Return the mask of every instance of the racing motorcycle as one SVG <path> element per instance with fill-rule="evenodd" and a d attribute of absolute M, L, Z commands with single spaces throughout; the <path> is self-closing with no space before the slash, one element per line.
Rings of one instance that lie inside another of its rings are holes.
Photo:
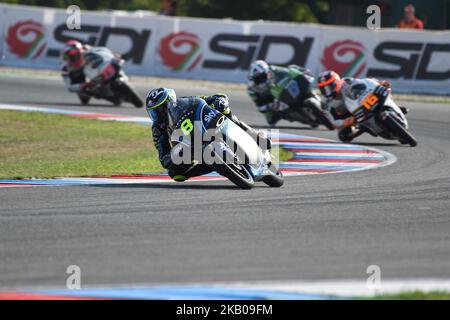
<path fill-rule="evenodd" d="M 114 105 L 118 106 L 122 104 L 122 102 L 131 102 L 136 108 L 141 108 L 144 104 L 140 97 L 131 84 L 122 67 L 124 63 L 124 59 L 114 59 L 98 72 L 98 68 L 85 68 L 85 73 L 87 78 L 91 79 L 86 85 L 81 93 L 78 94 L 80 100 L 83 105 L 87 105 L 91 97 L 95 97 L 97 99 L 103 99 L 113 103 Z"/>
<path fill-rule="evenodd" d="M 297 101 L 291 104 L 277 103 L 274 104 L 274 112 L 282 119 L 292 122 L 300 122 L 309 125 L 313 128 L 317 128 L 319 125 L 323 125 L 330 130 L 334 130 L 334 126 L 329 119 L 324 113 L 322 106 L 322 102 L 320 98 L 315 94 L 310 98 L 316 100 L 316 104 L 305 105 L 301 102 Z"/>
<path fill-rule="evenodd" d="M 405 116 L 407 109 L 403 107 L 399 107 L 394 101 L 392 97 L 390 88 L 383 88 L 377 82 L 366 79 L 361 81 L 361 83 L 351 86 L 349 94 L 344 94 L 345 103 L 349 112 L 355 117 L 355 122 L 363 131 L 368 133 L 375 137 L 379 136 L 385 139 L 392 140 L 397 140 L 403 144 L 408 144 L 412 147 L 417 146 L 417 140 L 409 131 L 408 122 Z"/>
<path fill-rule="evenodd" d="M 272 108 L 278 118 L 293 122 L 299 122 L 310 125 L 313 129 L 322 124 L 330 130 L 334 130 L 334 126 L 325 113 L 320 96 L 313 87 L 314 78 L 308 69 L 297 66 L 291 66 L 292 70 L 290 76 L 283 79 L 274 87 L 270 89 L 275 99 Z M 299 75 L 303 75 L 302 77 L 296 78 Z M 308 99 L 310 103 L 305 103 Z"/>
<path fill-rule="evenodd" d="M 281 172 L 272 161 L 272 156 L 269 150 L 263 151 L 249 134 L 221 113 L 205 104 L 198 106 L 192 106 L 186 110 L 178 117 L 179 121 L 175 124 L 175 128 L 171 136 L 172 147 L 171 152 L 172 161 L 177 165 L 177 159 L 184 159 L 183 163 L 190 163 L 190 170 L 201 171 L 203 175 L 214 171 L 225 177 L 242 189 L 251 189 L 257 181 L 261 181 L 271 187 L 281 187 L 285 181 Z M 203 167 L 199 170 L 198 166 Z"/>

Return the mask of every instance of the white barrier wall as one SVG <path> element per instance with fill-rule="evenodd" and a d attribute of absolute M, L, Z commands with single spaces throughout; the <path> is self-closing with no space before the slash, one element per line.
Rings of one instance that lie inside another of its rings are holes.
<path fill-rule="evenodd" d="M 4 28 L 5 22 L 4 24 L 5 18 L 5 13 L 6 9 L 4 7 L 0 6 L 0 66 L 2 63 L 3 59 L 3 55 L 4 39 Z"/>
<path fill-rule="evenodd" d="M 450 94 L 450 32 L 415 31 L 388 29 L 377 32 L 361 29 L 337 27 L 331 28 L 322 26 L 321 50 L 321 57 L 316 66 L 316 71 L 326 68 L 333 68 L 343 76 L 372 77 L 391 80 L 396 91 L 411 92 L 423 92 L 445 94 Z"/>
<path fill-rule="evenodd" d="M 155 47 L 156 38 L 154 34 L 156 30 L 158 21 L 154 19 L 147 19 L 127 16 L 115 16 L 109 13 L 82 13 L 81 20 L 81 30 L 69 30 L 66 26 L 67 15 L 65 10 L 45 9 L 21 6 L 0 6 L 6 11 L 5 18 L 0 20 L 3 26 L 2 39 L 4 59 L 0 60 L 2 65 L 25 67 L 47 68 L 54 69 L 59 68 L 59 52 L 65 42 L 70 39 L 76 39 L 94 45 L 107 46 L 116 51 L 122 53 L 127 60 L 127 69 L 130 73 L 141 74 L 154 74 L 155 51 L 150 49 Z"/>
<path fill-rule="evenodd" d="M 81 12 L 81 30 L 68 30 L 66 26 L 67 15 L 65 10 L 21 6 L 0 5 L 0 41 L 1 65 L 57 69 L 59 65 L 59 50 L 68 39 L 75 38 L 96 46 L 107 46 L 123 55 L 127 60 L 126 71 L 131 74 L 241 82 L 245 82 L 250 62 L 256 59 L 265 59 L 270 63 L 283 65 L 296 64 L 308 67 L 316 74 L 325 69 L 334 69 L 343 76 L 365 77 L 369 76 L 391 80 L 396 92 L 419 92 L 443 94 L 450 94 L 450 32 L 412 31 L 389 29 L 374 31 L 361 28 L 337 27 L 308 24 L 221 20 L 165 17 L 132 13 L 113 13 Z"/>

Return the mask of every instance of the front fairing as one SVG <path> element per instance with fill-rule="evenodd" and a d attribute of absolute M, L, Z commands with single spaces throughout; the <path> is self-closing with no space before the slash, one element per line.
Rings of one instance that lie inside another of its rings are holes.
<path fill-rule="evenodd" d="M 408 122 L 405 116 L 401 110 L 392 98 L 392 97 L 393 96 L 389 95 L 386 100 L 384 104 L 385 108 L 385 112 L 387 112 L 391 114 L 395 119 L 407 129 L 408 129 Z"/>
<path fill-rule="evenodd" d="M 342 93 L 344 98 L 344 102 L 347 109 L 350 113 L 354 114 L 361 106 L 363 102 L 369 94 L 371 94 L 377 85 L 375 81 L 367 79 L 362 80 L 358 80 L 351 85 L 344 88 Z M 355 90 L 356 87 L 361 88 L 356 93 Z"/>
<path fill-rule="evenodd" d="M 220 135 L 229 147 L 234 150 L 233 146 L 236 146 L 235 152 L 241 164 L 246 164 L 255 178 L 262 175 L 265 165 L 265 158 L 261 150 L 254 139 L 246 132 L 232 121 L 216 110 L 212 108 L 205 103 L 200 103 L 189 108 L 185 108 L 183 113 L 181 110 L 172 110 L 172 115 L 175 119 L 174 131 L 171 137 L 172 145 L 183 145 L 192 148 L 196 148 L 195 143 L 200 142 L 205 146 L 211 142 L 211 136 L 215 136 Z M 182 127 L 182 123 L 188 118 L 193 124 L 192 134 L 187 136 L 180 130 L 176 130 Z M 193 135 L 201 132 L 201 142 Z"/>
<path fill-rule="evenodd" d="M 240 161 L 244 161 L 243 157 L 247 158 L 246 164 L 247 163 L 254 177 L 260 176 L 263 172 L 265 161 L 264 156 L 261 150 L 254 139 L 247 133 L 243 129 L 238 126 L 232 121 L 226 118 L 220 128 L 221 133 L 224 135 L 225 142 L 231 147 L 235 142 L 237 148 L 236 153 Z"/>
<path fill-rule="evenodd" d="M 392 138 L 395 139 L 389 131 L 385 127 L 382 121 L 380 121 L 380 116 L 382 119 L 384 115 L 389 115 L 395 119 L 403 126 L 408 130 L 408 122 L 406 118 L 401 110 L 393 100 L 391 95 L 389 94 L 383 104 L 377 107 L 375 113 L 373 112 L 367 117 L 363 120 L 359 121 L 361 126 L 366 128 L 373 133 L 384 137 L 388 139 Z M 373 115 L 377 114 L 377 116 Z"/>

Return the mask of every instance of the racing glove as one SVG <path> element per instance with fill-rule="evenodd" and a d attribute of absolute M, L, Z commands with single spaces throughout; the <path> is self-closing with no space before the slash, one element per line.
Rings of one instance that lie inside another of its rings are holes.
<path fill-rule="evenodd" d="M 387 80 L 381 80 L 380 79 L 379 84 L 387 88 L 391 88 L 391 82 Z"/>
<path fill-rule="evenodd" d="M 355 124 L 355 117 L 353 116 L 351 116 L 347 118 L 343 121 L 343 127 L 346 128 L 351 126 Z"/>
<path fill-rule="evenodd" d="M 94 82 L 90 81 L 83 83 L 80 87 L 80 91 L 89 91 L 93 89 L 96 85 Z"/>
<path fill-rule="evenodd" d="M 390 92 L 391 91 L 390 87 L 386 87 L 382 85 L 378 85 L 374 90 L 374 94 L 375 94 L 380 97 L 386 97 Z"/>
<path fill-rule="evenodd" d="M 214 94 L 216 95 L 208 96 L 199 96 L 203 99 L 213 108 L 217 110 L 227 116 L 231 115 L 231 110 L 229 107 L 229 99 L 227 95 L 223 94 Z"/>

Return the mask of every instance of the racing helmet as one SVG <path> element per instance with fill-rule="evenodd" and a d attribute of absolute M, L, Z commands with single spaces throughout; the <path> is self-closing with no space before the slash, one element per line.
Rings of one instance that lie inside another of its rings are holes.
<path fill-rule="evenodd" d="M 81 67 L 84 63 L 84 59 L 83 54 L 85 50 L 85 48 L 82 43 L 76 40 L 69 40 L 65 45 L 62 50 L 61 55 L 62 55 L 62 59 L 67 62 L 70 66 L 75 67 Z"/>
<path fill-rule="evenodd" d="M 337 73 L 333 71 L 324 71 L 322 72 L 321 72 L 318 78 L 318 87 L 320 91 L 324 96 L 328 98 L 334 96 L 336 96 L 340 91 L 342 87 L 342 83 L 343 81 Z"/>
<path fill-rule="evenodd" d="M 147 111 L 151 119 L 155 122 L 157 122 L 167 117 L 167 113 L 169 109 L 175 105 L 177 100 L 175 91 L 173 89 L 165 88 L 157 88 L 151 90 L 148 94 L 146 99 L 146 103 Z"/>
<path fill-rule="evenodd" d="M 268 63 L 262 60 L 256 60 L 251 64 L 249 72 L 248 78 L 251 82 L 252 86 L 259 92 L 266 90 L 269 86 L 270 80 L 272 77 L 272 72 Z"/>

